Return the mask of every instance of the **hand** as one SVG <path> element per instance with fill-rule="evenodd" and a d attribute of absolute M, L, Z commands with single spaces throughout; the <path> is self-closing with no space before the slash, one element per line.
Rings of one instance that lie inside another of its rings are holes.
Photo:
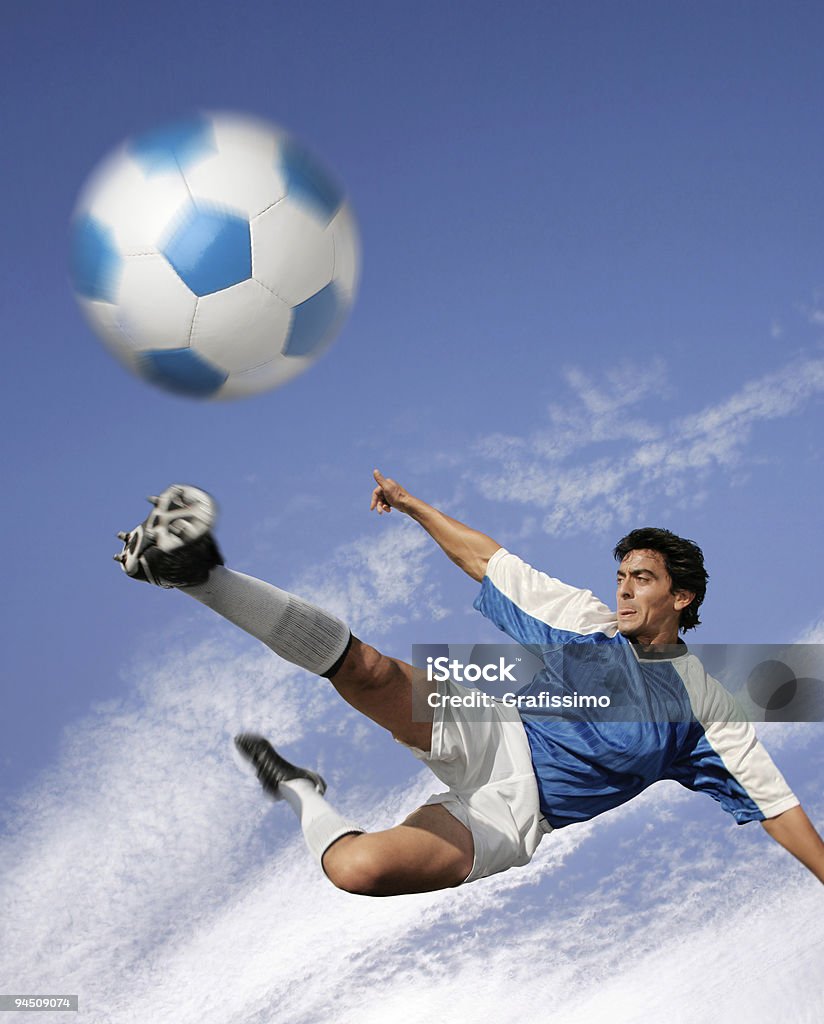
<path fill-rule="evenodd" d="M 397 482 L 389 478 L 385 478 L 378 469 L 374 469 L 373 475 L 377 483 L 371 498 L 370 510 L 377 510 L 379 514 L 390 513 L 393 507 L 403 512 L 408 511 L 412 498 Z"/>

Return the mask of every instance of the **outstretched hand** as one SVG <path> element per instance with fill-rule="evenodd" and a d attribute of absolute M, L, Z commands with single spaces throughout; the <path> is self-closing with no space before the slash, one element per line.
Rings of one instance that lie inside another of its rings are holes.
<path fill-rule="evenodd" d="M 373 475 L 377 484 L 372 493 L 370 510 L 377 510 L 378 514 L 389 513 L 394 507 L 403 512 L 408 511 L 411 497 L 397 482 L 390 478 L 385 478 L 378 469 L 374 469 Z"/>

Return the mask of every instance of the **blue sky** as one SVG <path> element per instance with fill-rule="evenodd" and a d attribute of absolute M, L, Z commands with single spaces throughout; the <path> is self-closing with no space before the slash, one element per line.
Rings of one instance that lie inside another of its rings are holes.
<path fill-rule="evenodd" d="M 383 828 L 436 788 L 413 760 L 311 678 L 289 668 L 182 596 L 131 584 L 111 561 L 116 533 L 144 517 L 143 496 L 181 479 L 212 490 L 223 506 L 219 537 L 230 564 L 330 604 L 364 637 L 403 657 L 415 643 L 496 641 L 499 636 L 470 609 L 475 590 L 410 523 L 368 515 L 373 465 L 555 574 L 611 599 L 614 540 L 636 524 L 665 525 L 701 543 L 712 575 L 699 641 L 780 643 L 824 637 L 820 586 L 824 284 L 820 46 L 824 15 L 814 4 L 491 3 L 265 4 L 14 5 L 0 81 L 5 153 L 4 339 L 6 652 L 0 737 L 3 862 L 13 908 L 1 975 L 31 989 L 79 991 L 90 1021 L 112 1004 L 111 1020 L 330 1020 L 325 993 L 339 991 L 336 1020 L 403 1020 L 410 1000 L 450 998 L 458 1021 L 528 1019 L 521 962 L 546 949 L 547 983 L 566 994 L 554 1020 L 593 1021 L 691 1020 L 709 1007 L 767 1022 L 792 998 L 797 1020 L 820 1019 L 823 1007 L 812 969 L 821 950 L 820 892 L 755 826 L 738 830 L 712 803 L 661 785 L 627 808 L 545 842 L 534 865 L 453 893 L 369 905 L 333 891 L 310 862 L 286 808 L 268 809 L 229 754 L 238 726 L 266 729 L 295 755 L 321 765 L 346 813 Z M 363 272 L 357 304 L 340 340 L 315 368 L 280 391 L 230 406 L 186 403 L 132 380 L 93 339 L 75 307 L 66 272 L 68 217 L 86 173 L 122 137 L 199 108 L 246 110 L 280 122 L 316 149 L 345 182 L 362 227 Z M 767 740 L 798 794 L 821 827 L 822 726 L 774 727 Z M 714 983 L 687 984 L 678 964 L 711 974 L 721 958 L 739 1002 Z M 183 979 L 192 991 L 170 1010 Z"/>

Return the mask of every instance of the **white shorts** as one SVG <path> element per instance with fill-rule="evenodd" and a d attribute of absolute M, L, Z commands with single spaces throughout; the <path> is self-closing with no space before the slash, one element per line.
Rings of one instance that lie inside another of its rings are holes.
<path fill-rule="evenodd" d="M 434 794 L 425 804 L 443 804 L 472 834 L 474 842 L 474 860 L 472 869 L 465 881 L 470 882 L 529 862 L 544 835 L 553 829 L 542 816 L 528 741 L 517 709 L 492 700 L 489 707 L 444 706 L 440 701 L 434 712 L 431 752 L 426 752 L 414 747 L 409 748 L 449 788 L 449 792 Z M 451 680 L 438 683 L 439 695 L 449 697 L 479 693 Z"/>

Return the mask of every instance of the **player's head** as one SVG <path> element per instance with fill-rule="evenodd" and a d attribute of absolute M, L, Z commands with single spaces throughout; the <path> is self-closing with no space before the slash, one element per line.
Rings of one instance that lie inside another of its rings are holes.
<path fill-rule="evenodd" d="M 625 594 L 623 604 L 627 611 L 624 616 L 619 614 L 619 630 L 627 636 L 637 632 L 637 621 L 641 618 L 669 617 L 677 623 L 677 631 L 683 632 L 700 624 L 698 610 L 705 596 L 708 577 L 702 551 L 693 541 L 682 538 L 667 530 L 649 527 L 633 530 L 620 540 L 614 550 L 614 556 L 619 563 L 619 609 L 622 604 L 621 584 L 628 588 L 633 580 L 633 592 Z M 640 584 L 635 592 L 634 582 Z"/>

